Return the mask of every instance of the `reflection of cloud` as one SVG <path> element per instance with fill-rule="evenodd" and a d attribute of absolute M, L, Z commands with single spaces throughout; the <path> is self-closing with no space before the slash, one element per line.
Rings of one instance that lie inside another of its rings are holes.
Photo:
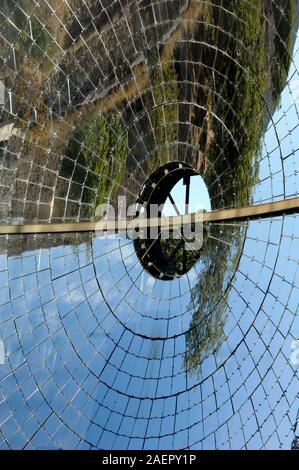
<path fill-rule="evenodd" d="M 151 276 L 147 274 L 147 277 L 144 283 L 143 292 L 146 293 L 151 293 L 156 281 L 156 279 Z"/>
<path fill-rule="evenodd" d="M 4 365 L 5 363 L 5 349 L 3 341 L 0 341 L 0 365 Z"/>
<path fill-rule="evenodd" d="M 189 282 L 192 284 L 197 282 L 198 278 L 198 274 L 195 269 L 191 269 L 188 273 Z"/>
<path fill-rule="evenodd" d="M 117 234 L 112 236 L 107 236 L 104 238 L 99 239 L 95 239 L 96 243 L 93 245 L 94 257 L 95 259 L 102 258 L 107 258 L 112 264 L 113 262 L 124 263 L 127 265 L 133 264 L 136 260 L 135 255 L 134 257 L 135 252 L 132 248 L 132 241 L 124 240 L 117 238 Z M 100 254 L 97 252 L 100 248 Z M 99 246 L 99 241 L 101 243 Z"/>
<path fill-rule="evenodd" d="M 132 242 L 127 244 L 121 247 L 121 251 L 123 255 L 124 258 L 132 258 L 132 254 L 133 255 L 135 254 L 135 250 L 132 250 Z"/>
<path fill-rule="evenodd" d="M 291 361 L 292 365 L 297 366 L 299 366 L 299 340 L 294 340 L 291 345 L 292 352 L 291 357 Z"/>
<path fill-rule="evenodd" d="M 141 292 L 143 292 L 144 284 L 144 271 L 142 271 L 141 277 L 140 288 Z"/>
<path fill-rule="evenodd" d="M 299 80 L 295 80 L 291 82 L 290 87 L 291 91 L 291 95 L 292 99 L 295 104 L 299 103 Z"/>
<path fill-rule="evenodd" d="M 77 288 L 73 290 L 70 290 L 70 296 L 72 301 L 77 303 L 84 302 L 82 301 L 86 300 L 86 296 L 83 290 Z"/>

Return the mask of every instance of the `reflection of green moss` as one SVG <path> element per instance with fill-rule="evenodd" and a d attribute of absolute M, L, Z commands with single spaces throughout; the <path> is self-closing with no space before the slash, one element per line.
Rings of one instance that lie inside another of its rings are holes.
<path fill-rule="evenodd" d="M 241 254 L 245 227 L 226 225 L 219 229 L 219 226 L 211 224 L 210 229 L 210 236 L 209 240 L 205 240 L 200 260 L 203 267 L 198 284 L 191 290 L 191 300 L 190 307 L 195 309 L 195 312 L 190 323 L 190 328 L 186 335 L 186 353 L 184 361 L 184 368 L 191 373 L 199 374 L 199 367 L 203 360 L 213 352 L 217 352 L 222 343 L 226 339 L 224 330 L 227 314 L 227 300 L 230 290 L 230 278 L 232 274 L 237 268 Z"/>
<path fill-rule="evenodd" d="M 216 0 L 213 7 L 208 7 L 208 15 L 211 26 L 207 27 L 207 42 L 216 48 L 219 43 L 230 58 L 226 58 L 220 51 L 216 56 L 213 66 L 216 72 L 210 78 L 210 83 L 221 96 L 221 100 L 215 97 L 214 107 L 221 122 L 214 120 L 213 127 L 215 138 L 207 158 L 211 164 L 206 175 L 212 189 L 210 194 L 215 206 L 221 205 L 228 206 L 233 204 L 246 205 L 250 200 L 252 189 L 258 178 L 258 158 L 260 151 L 260 145 L 265 125 L 265 102 L 266 93 L 271 87 L 275 105 L 285 84 L 290 64 L 291 33 L 294 22 L 294 7 L 291 0 L 278 2 L 277 6 L 272 5 L 277 32 L 267 31 L 264 7 L 264 3 L 259 0 L 239 0 L 230 3 L 229 13 L 220 14 L 217 6 L 220 0 Z M 269 57 L 268 44 L 270 34 L 273 34 L 275 47 L 274 56 Z M 220 197 L 219 187 L 212 184 L 216 174 L 220 177 L 220 184 L 223 191 Z M 231 133 L 231 137 L 222 131 L 224 124 Z M 206 59 L 207 63 L 212 62 L 207 53 Z M 269 58 L 272 64 L 269 68 Z M 223 32 L 229 31 L 230 35 Z"/>
<path fill-rule="evenodd" d="M 294 20 L 292 0 L 288 1 L 285 9 L 274 8 L 277 31 L 283 42 L 276 35 L 275 40 L 275 52 L 270 71 L 268 65 L 266 31 L 266 21 L 263 17 L 264 13 L 264 3 L 259 0 L 238 0 L 230 3 L 230 12 L 236 14 L 234 22 L 231 15 L 222 13 L 219 17 L 218 7 L 209 7 L 208 12 L 209 23 L 220 28 L 209 26 L 206 32 L 207 42 L 213 46 L 220 44 L 232 59 L 225 58 L 219 51 L 216 57 L 205 56 L 204 61 L 213 65 L 215 73 L 209 77 L 210 84 L 222 97 L 218 101 L 215 94 L 212 108 L 216 110 L 221 122 L 213 121 L 214 138 L 208 153 L 208 166 L 206 178 L 214 207 L 221 205 L 228 206 L 236 204 L 245 205 L 250 201 L 252 189 L 258 178 L 258 160 L 261 138 L 265 129 L 265 107 L 264 98 L 270 86 L 275 105 L 284 86 L 290 64 L 291 33 Z M 203 268 L 199 281 L 192 291 L 191 307 L 195 310 L 186 339 L 187 350 L 184 363 L 184 368 L 192 373 L 199 373 L 202 361 L 210 354 L 218 351 L 225 338 L 224 328 L 227 314 L 227 301 L 230 291 L 229 277 L 237 268 L 242 249 L 244 229 L 237 225 L 223 226 L 221 233 L 219 227 L 211 225 L 211 238 L 202 249 L 200 261 Z M 231 139 L 223 130 L 223 123 L 232 133 Z M 215 182 L 215 174 L 219 177 L 221 192 Z M 230 31 L 231 37 L 223 32 Z M 222 2 L 215 0 L 214 5 Z"/>
<path fill-rule="evenodd" d="M 123 175 L 127 154 L 127 138 L 121 120 L 120 115 L 112 114 L 104 116 L 97 114 L 89 119 L 81 130 L 74 135 L 69 144 L 67 155 L 71 160 L 77 160 L 79 173 L 76 177 L 78 182 L 87 188 L 83 193 L 82 202 L 96 206 L 105 202 L 110 193 L 113 186 L 121 182 Z M 85 172 L 84 167 L 88 168 L 87 177 Z"/>
<path fill-rule="evenodd" d="M 202 247 L 198 249 L 192 249 L 192 237 L 191 237 L 188 248 L 188 238 L 185 245 L 181 240 L 176 239 L 170 238 L 161 241 L 161 247 L 163 255 L 165 258 L 169 272 L 175 273 L 179 275 L 182 273 L 187 272 L 195 265 L 196 261 L 200 258 L 202 251 Z M 202 246 L 203 246 L 207 243 L 209 236 L 210 231 L 210 227 L 208 223 L 203 223 L 203 231 Z M 191 227 L 192 232 L 195 232 L 195 227 L 193 224 Z"/>

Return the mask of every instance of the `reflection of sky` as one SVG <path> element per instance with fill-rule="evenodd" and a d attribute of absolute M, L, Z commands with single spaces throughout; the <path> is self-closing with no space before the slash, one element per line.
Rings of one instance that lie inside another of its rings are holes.
<path fill-rule="evenodd" d="M 299 162 L 297 157 L 298 153 L 299 131 L 298 117 L 299 115 L 299 79 L 298 75 L 299 61 L 299 40 L 297 36 L 294 52 L 294 59 L 292 63 L 288 77 L 288 83 L 281 95 L 281 100 L 280 105 L 269 123 L 268 128 L 263 140 L 261 161 L 259 167 L 259 183 L 255 186 L 254 199 L 256 203 L 273 201 L 298 195 L 299 183 Z"/>
<path fill-rule="evenodd" d="M 202 177 L 198 175 L 190 178 L 190 197 L 188 210 L 190 214 L 199 210 L 204 209 L 208 211 L 211 210 L 211 204 L 207 188 Z M 175 186 L 172 191 L 171 194 L 181 215 L 185 213 L 185 203 L 186 187 L 183 183 L 183 180 L 180 180 Z M 175 210 L 172 205 L 168 198 L 164 206 L 164 214 L 169 216 L 173 215 L 177 215 Z"/>
<path fill-rule="evenodd" d="M 7 364 L 0 367 L 0 448 L 29 448 L 185 448 L 289 448 L 293 437 L 292 429 L 298 409 L 298 369 L 290 362 L 291 342 L 299 336 L 298 314 L 299 282 L 298 255 L 298 216 L 288 216 L 249 223 L 243 254 L 227 300 L 226 340 L 218 350 L 202 362 L 198 377 L 185 373 L 182 366 L 186 347 L 184 334 L 188 329 L 193 313 L 190 309 L 190 288 L 195 286 L 201 267 L 170 283 L 155 280 L 142 270 L 130 241 L 94 238 L 91 243 L 82 243 L 75 247 L 66 243 L 56 247 L 37 249 L 12 256 L 0 255 L 0 338 L 5 346 Z M 283 167 L 271 125 L 265 137 L 259 184 L 255 190 L 254 201 L 260 202 L 297 194 L 298 159 L 294 152 L 298 141 L 295 108 L 286 89 L 282 96 L 281 106 L 273 118 L 280 140 L 287 136 L 282 145 Z M 7 240 L 1 237 L 0 244 L 2 254 Z M 285 173 L 285 193 L 281 182 Z"/>

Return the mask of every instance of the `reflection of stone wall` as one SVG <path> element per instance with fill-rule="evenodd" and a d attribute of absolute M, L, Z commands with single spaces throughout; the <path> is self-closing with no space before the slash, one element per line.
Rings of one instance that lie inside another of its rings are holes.
<path fill-rule="evenodd" d="M 151 2 L 147 1 L 139 2 L 138 7 L 135 0 L 130 0 L 120 10 L 118 2 L 106 9 L 111 21 L 108 20 L 107 14 L 99 9 L 93 20 L 93 24 L 86 22 L 86 30 L 78 32 L 78 26 L 75 21 L 68 26 L 72 37 L 76 38 L 75 42 L 69 45 L 68 52 L 59 65 L 61 71 L 52 75 L 49 82 L 50 93 L 48 99 L 55 112 L 64 112 L 69 100 L 69 92 L 65 77 L 69 75 L 71 83 L 71 92 L 72 106 L 104 98 L 115 88 L 132 80 L 132 71 L 135 66 L 145 61 L 144 50 L 148 44 L 147 39 L 150 29 L 143 32 L 143 27 L 150 28 L 155 18 L 151 18 L 152 12 Z M 159 26 L 154 28 L 156 42 L 164 42 L 172 32 L 175 21 L 179 22 L 180 16 L 188 4 L 189 0 L 162 2 L 161 8 L 155 8 L 155 15 Z M 61 90 L 61 99 L 59 104 L 55 90 Z M 169 21 L 162 21 L 167 17 Z M 112 21 L 114 29 L 110 26 Z M 99 88 L 95 91 L 97 84 Z"/>

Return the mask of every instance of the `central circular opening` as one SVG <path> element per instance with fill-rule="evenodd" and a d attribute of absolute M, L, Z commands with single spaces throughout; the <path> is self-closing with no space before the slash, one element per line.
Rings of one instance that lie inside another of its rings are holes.
<path fill-rule="evenodd" d="M 137 214 L 149 219 L 148 229 L 142 232 L 138 238 L 134 240 L 135 249 L 140 262 L 146 271 L 154 277 L 161 280 L 171 280 L 187 273 L 199 259 L 204 241 L 208 234 L 208 228 L 206 224 L 192 222 L 191 214 L 211 210 L 211 203 L 207 187 L 203 179 L 197 171 L 184 162 L 172 162 L 158 168 L 148 179 L 141 189 L 137 202 Z M 179 223 L 174 226 L 164 226 L 162 222 L 163 218 L 174 216 Z M 188 228 L 185 224 L 190 223 Z"/>

